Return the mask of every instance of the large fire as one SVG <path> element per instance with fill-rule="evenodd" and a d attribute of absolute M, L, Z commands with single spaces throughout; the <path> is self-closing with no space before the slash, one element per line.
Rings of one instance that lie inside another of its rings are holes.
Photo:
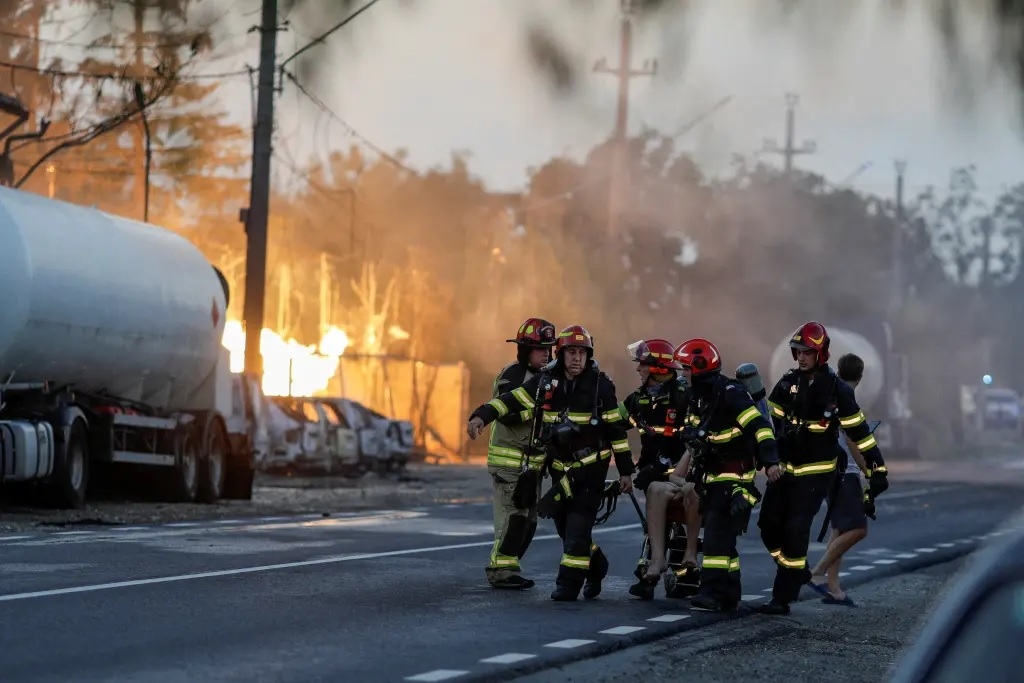
<path fill-rule="evenodd" d="M 318 345 L 306 346 L 293 339 L 285 339 L 270 329 L 262 329 L 260 346 L 264 369 L 262 386 L 265 396 L 312 396 L 327 389 L 329 382 L 337 372 L 339 360 L 350 343 L 349 337 L 342 329 L 332 326 L 324 334 Z M 241 372 L 244 368 L 245 333 L 240 321 L 230 320 L 225 325 L 223 345 L 230 353 L 231 372 Z"/>

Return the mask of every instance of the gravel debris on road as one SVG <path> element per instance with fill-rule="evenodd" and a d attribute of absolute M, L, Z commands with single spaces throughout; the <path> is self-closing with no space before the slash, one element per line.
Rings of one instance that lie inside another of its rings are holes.
<path fill-rule="evenodd" d="M 859 607 L 827 606 L 814 599 L 802 600 L 788 617 L 765 617 L 757 615 L 721 623 L 615 653 L 514 679 L 515 683 L 534 683 L 554 681 L 573 683 L 618 683 L 684 680 L 688 683 L 718 683 L 722 681 L 776 681 L 788 679 L 804 681 L 835 681 L 845 683 L 875 683 L 886 681 L 902 650 L 913 642 L 947 587 L 967 560 L 961 559 L 855 587 L 848 592 Z"/>
<path fill-rule="evenodd" d="M 40 528 L 86 525 L 148 524 L 251 516 L 341 512 L 375 508 L 406 507 L 441 502 L 490 501 L 491 483 L 484 466 L 474 465 L 434 465 L 411 462 L 403 473 L 392 473 L 382 477 L 370 473 L 357 480 L 338 477 L 310 477 L 257 475 L 252 501 L 226 500 L 211 504 L 110 500 L 89 501 L 81 510 L 61 510 L 0 505 L 0 531 L 22 531 Z"/>

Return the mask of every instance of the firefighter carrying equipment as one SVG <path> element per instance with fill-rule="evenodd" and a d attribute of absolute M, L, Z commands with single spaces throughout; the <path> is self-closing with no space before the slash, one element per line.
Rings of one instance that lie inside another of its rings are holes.
<path fill-rule="evenodd" d="M 761 497 L 753 483 L 758 466 L 766 468 L 779 464 L 773 430 L 741 383 L 720 373 L 721 357 L 716 347 L 706 340 L 692 340 L 683 344 L 677 354 L 685 366 L 703 365 L 701 372 L 694 371 L 692 386 L 687 408 L 687 435 L 691 441 L 696 440 L 695 459 L 699 458 L 702 472 L 700 484 L 704 522 L 703 551 L 700 592 L 690 602 L 697 609 L 716 611 L 731 610 L 738 605 L 741 594 L 740 562 L 736 545 L 738 530 L 745 529 L 752 509 Z"/>
<path fill-rule="evenodd" d="M 626 397 L 618 406 L 619 412 L 628 427 L 635 427 L 640 431 L 641 451 L 636 467 L 641 471 L 654 468 L 633 484 L 644 491 L 650 482 L 656 480 L 667 480 L 667 476 L 685 453 L 685 444 L 677 437 L 684 425 L 686 385 L 679 379 L 670 379 L 648 386 L 641 386 Z"/>
<path fill-rule="evenodd" d="M 794 369 L 786 373 L 770 392 L 768 401 L 779 442 L 780 457 L 784 464 L 784 475 L 777 483 L 767 485 L 758 522 L 763 543 L 776 562 L 777 572 L 771 601 L 761 609 L 768 614 L 787 614 L 790 603 L 796 600 L 801 586 L 810 578 L 806 557 L 810 539 L 810 526 L 828 492 L 842 451 L 838 445 L 838 430 L 842 429 L 858 447 L 872 473 L 877 473 L 880 483 L 886 479 L 886 468 L 878 445 L 854 396 L 853 389 L 839 378 L 826 362 L 807 372 Z M 806 347 L 817 352 L 817 357 L 828 359 L 828 335 L 818 323 L 808 323 L 798 330 L 791 343 L 794 347 Z"/>
<path fill-rule="evenodd" d="M 593 554 L 592 532 L 605 492 L 605 479 L 613 456 L 620 476 L 632 475 L 635 470 L 613 383 L 590 358 L 581 374 L 571 379 L 567 375 L 560 359 L 550 371 L 533 377 L 518 389 L 502 394 L 476 409 L 471 416 L 481 419 L 485 425 L 503 415 L 536 412 L 541 428 L 537 440 L 546 452 L 545 464 L 552 477 L 552 490 L 543 498 L 553 502 L 552 517 L 563 543 L 563 554 L 552 599 L 575 599 L 584 583 L 589 583 L 585 596 L 600 592 L 600 561 L 592 567 L 591 558 Z M 560 351 L 569 346 L 584 346 L 592 351 L 592 339 L 580 326 L 571 326 L 559 336 Z"/>

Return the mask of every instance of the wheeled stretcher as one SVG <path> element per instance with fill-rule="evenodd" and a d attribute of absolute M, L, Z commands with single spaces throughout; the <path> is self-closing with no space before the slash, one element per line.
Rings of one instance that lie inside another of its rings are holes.
<path fill-rule="evenodd" d="M 684 567 L 683 562 L 687 539 L 684 509 L 682 501 L 673 501 L 668 505 L 666 531 L 667 570 L 662 576 L 666 597 L 671 598 L 689 598 L 696 594 L 700 587 L 700 567 L 694 568 Z M 640 559 L 634 573 L 638 579 L 638 583 L 631 587 L 630 593 L 647 600 L 654 598 L 653 591 L 649 586 L 645 586 L 643 578 L 651 562 L 651 546 L 645 516 L 634 496 L 629 494 L 645 531 Z M 697 547 L 699 565 L 703 548 L 703 539 L 699 537 Z"/>

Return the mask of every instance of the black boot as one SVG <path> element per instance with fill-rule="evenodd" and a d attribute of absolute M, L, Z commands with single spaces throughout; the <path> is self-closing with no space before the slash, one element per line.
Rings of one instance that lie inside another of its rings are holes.
<path fill-rule="evenodd" d="M 503 589 L 524 590 L 534 587 L 535 583 L 534 581 L 523 577 L 519 575 L 513 575 L 504 579 L 491 582 L 491 586 L 496 589 Z"/>
<path fill-rule="evenodd" d="M 694 610 L 713 612 L 727 612 L 735 610 L 738 605 L 734 602 L 730 602 L 721 600 L 707 593 L 700 593 L 691 599 L 691 606 Z"/>
<path fill-rule="evenodd" d="M 658 584 L 658 580 L 651 581 L 641 578 L 629 588 L 628 592 L 632 595 L 647 601 L 653 600 L 655 596 L 655 590 Z"/>
<path fill-rule="evenodd" d="M 553 601 L 576 601 L 580 590 L 580 586 L 571 586 L 565 583 L 560 584 L 556 583 L 556 587 L 550 596 Z"/>
<path fill-rule="evenodd" d="M 590 568 L 583 591 L 583 595 L 585 599 L 594 599 L 600 595 L 602 588 L 602 582 L 606 575 L 609 569 L 609 564 L 607 558 L 599 548 L 591 555 Z"/>
<path fill-rule="evenodd" d="M 790 608 L 789 604 L 777 600 L 774 598 L 767 603 L 761 606 L 758 611 L 762 614 L 777 616 L 786 615 L 790 614 Z"/>

